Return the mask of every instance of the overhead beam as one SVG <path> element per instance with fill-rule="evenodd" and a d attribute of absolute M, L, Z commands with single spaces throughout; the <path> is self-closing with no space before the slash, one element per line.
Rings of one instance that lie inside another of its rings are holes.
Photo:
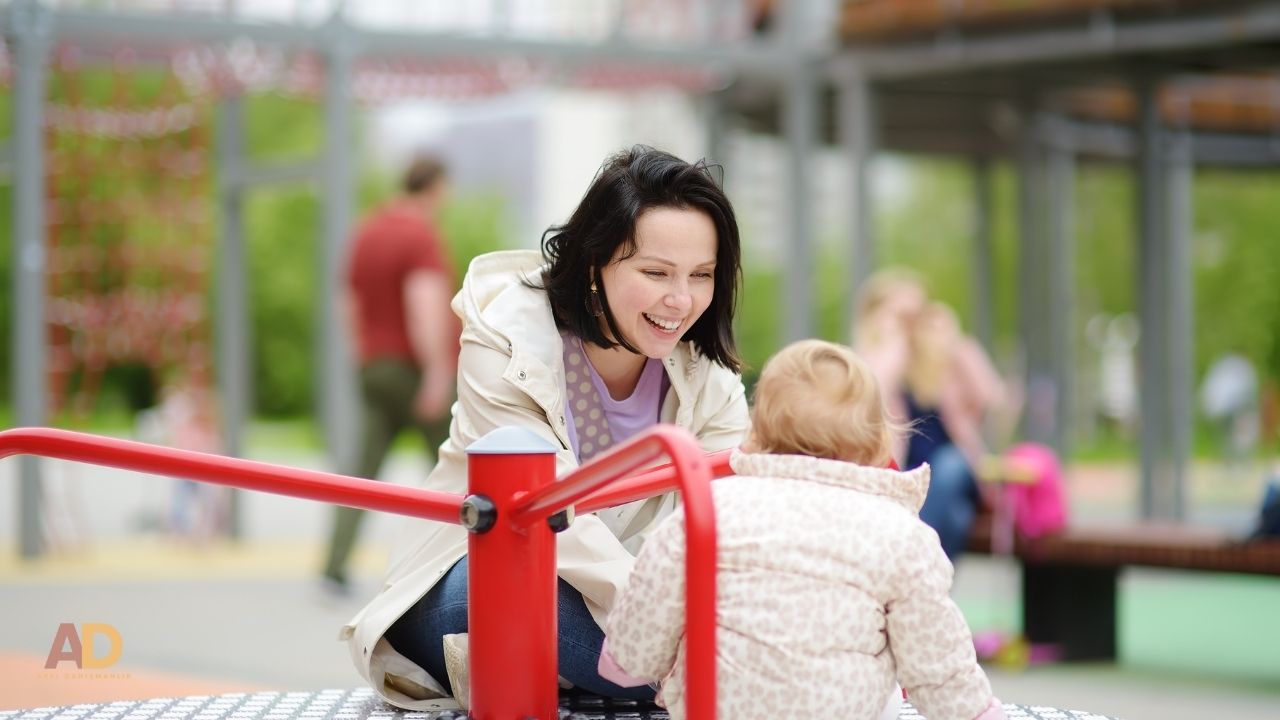
<path fill-rule="evenodd" d="M 1113 16 L 1097 16 L 1068 27 L 1035 31 L 1019 29 L 1016 34 L 969 36 L 951 27 L 942 39 L 895 43 L 892 47 L 849 49 L 831 61 L 831 72 L 837 76 L 845 63 L 857 63 L 876 79 L 901 79 L 934 75 L 946 75 L 998 67 L 1024 66 L 1029 64 L 1087 60 L 1109 56 L 1176 52 L 1246 44 L 1280 38 L 1280 2 L 1269 1 L 1211 11 L 1191 17 L 1118 19 Z"/>
<path fill-rule="evenodd" d="M 1181 133 L 1190 140 L 1185 151 L 1194 165 L 1222 165 L 1251 168 L 1273 168 L 1280 164 L 1280 144 L 1274 138 L 1219 132 L 1187 132 Z M 1133 128 L 1101 122 L 1074 120 L 1057 116 L 1050 121 L 1048 142 L 1062 149 L 1087 155 L 1120 158 L 1132 158 L 1138 152 L 1137 135 Z"/>
<path fill-rule="evenodd" d="M 227 169 L 224 186 L 241 190 L 259 186 L 282 185 L 317 182 L 323 177 L 325 164 L 321 159 L 299 161 L 262 163 L 242 160 L 236 165 Z"/>
<path fill-rule="evenodd" d="M 734 43 L 721 41 L 675 46 L 639 43 L 622 36 L 610 36 L 602 42 L 579 42 L 441 31 L 388 31 L 349 26 L 348 38 L 354 58 L 414 59 L 447 58 L 492 59 L 514 57 L 573 65 L 598 65 L 603 59 L 621 64 L 684 67 L 730 72 L 740 70 L 780 77 L 790 55 L 778 40 L 750 40 Z M 165 46 L 198 42 L 221 43 L 240 40 L 282 49 L 325 51 L 327 41 L 323 23 L 271 23 L 232 18 L 217 14 L 163 13 L 114 9 L 107 11 L 59 8 L 53 11 L 55 40 L 114 46 L 122 42 L 137 43 L 149 42 Z"/>

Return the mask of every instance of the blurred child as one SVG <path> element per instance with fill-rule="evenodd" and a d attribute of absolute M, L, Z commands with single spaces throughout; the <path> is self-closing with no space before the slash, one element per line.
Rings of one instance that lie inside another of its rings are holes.
<path fill-rule="evenodd" d="M 1006 717 L 976 659 L 970 631 L 949 595 L 953 572 L 935 532 L 917 518 L 930 479 L 928 465 L 906 472 L 885 469 L 899 428 L 886 418 L 881 394 L 869 367 L 847 347 L 809 339 L 786 347 L 767 363 L 756 389 L 750 436 L 730 462 L 738 476 L 713 483 L 718 532 L 718 716 L 722 718 L 830 717 L 872 719 L 881 716 L 898 680 L 907 691 L 908 699 L 931 720 L 997 720 Z M 685 718 L 684 583 L 685 540 L 682 513 L 674 513 L 646 539 L 627 586 L 608 619 L 601 674 L 620 684 L 660 683 L 659 698 L 675 720 Z"/>
<path fill-rule="evenodd" d="M 207 373 L 202 366 L 194 366 L 186 370 L 177 371 L 164 389 L 157 415 L 164 443 L 174 448 L 209 453 L 221 453 L 221 446 L 217 423 L 216 396 Z M 229 519 L 230 491 L 226 488 L 176 478 L 168 522 L 169 531 L 176 536 L 200 544 L 207 543 L 226 530 Z"/>

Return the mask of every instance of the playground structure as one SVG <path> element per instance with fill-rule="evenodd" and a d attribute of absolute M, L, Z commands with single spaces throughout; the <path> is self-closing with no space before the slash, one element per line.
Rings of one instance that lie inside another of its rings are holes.
<path fill-rule="evenodd" d="M 212 109 L 212 140 L 181 140 L 212 151 L 203 168 L 216 167 L 216 313 L 186 334 L 193 347 L 206 349 L 212 331 L 225 449 L 239 456 L 250 399 L 243 224 L 245 197 L 256 187 L 284 182 L 315 182 L 322 200 L 322 232 L 317 244 L 317 398 L 328 448 L 337 461 L 351 453 L 353 394 L 333 295 L 322 291 L 336 279 L 344 236 L 353 219 L 353 104 L 407 97 L 478 97 L 543 84 L 581 88 L 672 87 L 705 99 L 708 156 L 720 160 L 730 119 L 777 131 L 788 149 L 784 180 L 789 250 L 784 256 L 782 341 L 813 335 L 815 238 L 810 157 L 829 139 L 845 149 L 852 183 L 846 296 L 876 267 L 871 166 L 886 151 L 962 157 L 972 162 L 974 214 L 972 280 L 975 335 L 990 344 L 994 317 L 992 166 L 1006 160 L 1017 169 L 1019 327 L 1034 412 L 1024 434 L 1064 453 L 1073 395 L 1071 288 L 1072 187 L 1080 162 L 1131 162 L 1136 184 L 1137 247 L 1143 518 L 1179 519 L 1185 515 L 1185 473 L 1191 426 L 1191 194 L 1196 166 L 1268 169 L 1280 164 L 1275 137 L 1280 121 L 1274 42 L 1280 35 L 1280 3 L 1273 0 L 1066 0 L 1013 4 L 973 0 L 849 0 L 845 2 L 742 0 L 546 4 L 542 21 L 508 1 L 453 16 L 428 2 L 385 15 L 356 3 L 287 3 L 269 12 L 245 3 L 113 4 L 10 0 L 0 13 L 7 53 L 0 74 L 12 88 L 13 132 L 2 158 L 12 166 L 15 251 L 15 418 L 18 425 L 46 425 L 52 395 L 46 368 L 65 366 L 44 322 L 57 307 L 44 290 L 61 257 L 48 238 L 61 215 L 47 186 L 60 161 L 43 140 L 60 113 L 48 106 L 49 66 L 71 47 L 81 66 L 128 62 L 170 69 L 188 93 L 202 95 Z M 244 96 L 272 88 L 323 99 L 326 144 L 320 156 L 281 164 L 256 164 L 245 155 Z M 22 555 L 40 554 L 38 464 L 22 460 Z M 208 284 L 207 274 L 178 287 Z"/>
<path fill-rule="evenodd" d="M 466 497 L 440 492 L 55 429 L 23 428 L 0 432 L 0 458 L 20 454 L 77 461 L 331 503 L 462 525 L 469 530 L 468 622 L 470 629 L 470 714 L 478 720 L 555 719 L 558 715 L 555 533 L 569 526 L 568 508 L 590 513 L 679 488 L 687 530 L 686 605 L 688 667 L 688 713 L 691 718 L 715 719 L 716 546 L 715 519 L 709 484 L 713 476 L 728 475 L 728 451 L 705 457 L 690 433 L 671 426 L 658 426 L 593 459 L 565 477 L 555 478 L 555 450 L 539 437 L 521 428 L 498 428 L 468 448 L 468 493 Z M 671 464 L 636 473 L 663 457 Z"/>

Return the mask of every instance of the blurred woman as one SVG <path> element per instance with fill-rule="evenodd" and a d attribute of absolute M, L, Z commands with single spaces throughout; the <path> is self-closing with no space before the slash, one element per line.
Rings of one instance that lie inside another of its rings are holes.
<path fill-rule="evenodd" d="M 931 484 L 919 517 L 937 531 L 944 550 L 953 561 L 964 551 L 981 498 L 974 471 L 988 451 L 983 435 L 984 420 L 991 410 L 1008 406 L 1008 392 L 981 344 L 963 333 L 952 309 L 936 301 L 925 306 L 911 323 L 909 360 L 906 367 L 903 400 L 913 430 L 908 441 L 904 469 L 912 469 L 926 462 L 933 468 Z"/>

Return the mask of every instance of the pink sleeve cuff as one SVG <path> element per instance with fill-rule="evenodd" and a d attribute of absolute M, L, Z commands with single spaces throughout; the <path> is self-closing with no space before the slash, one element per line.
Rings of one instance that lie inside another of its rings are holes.
<path fill-rule="evenodd" d="M 637 678 L 624 671 L 611 654 L 608 643 L 608 638 L 606 638 L 602 647 L 600 658 L 598 664 L 598 671 L 601 677 L 621 687 L 627 688 L 643 686 L 649 684 L 648 680 Z"/>
<path fill-rule="evenodd" d="M 993 697 L 986 709 L 975 718 L 975 720 L 1007 720 L 1006 715 L 998 698 Z"/>

